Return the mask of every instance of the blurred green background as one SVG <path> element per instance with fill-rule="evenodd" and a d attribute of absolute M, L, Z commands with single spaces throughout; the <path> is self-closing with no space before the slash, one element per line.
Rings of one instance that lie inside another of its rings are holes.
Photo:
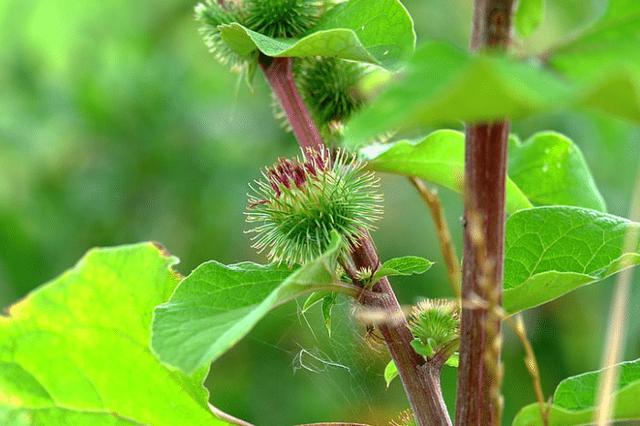
<path fill-rule="evenodd" d="M 284 133 L 272 119 L 270 94 L 259 75 L 253 94 L 213 60 L 200 40 L 193 17 L 193 2 L 182 0 L 149 1 L 0 0 L 0 267 L 0 307 L 5 307 L 69 267 L 89 248 L 150 240 L 159 241 L 182 260 L 179 269 L 186 274 L 199 263 L 212 258 L 225 262 L 264 259 L 249 248 L 243 216 L 247 183 L 258 176 L 259 168 L 297 150 L 291 135 Z M 334 320 L 334 338 L 329 342 L 316 309 L 303 316 L 293 304 L 277 310 L 245 340 L 213 366 L 209 380 L 213 404 L 259 425 L 287 425 L 312 421 L 353 420 L 383 425 L 407 406 L 399 382 L 386 389 L 381 373 L 387 360 L 384 349 L 364 340 L 363 331 L 348 318 L 349 305 L 343 301 Z M 563 377 L 599 367 L 612 282 L 588 287 L 527 314 L 529 332 L 540 361 L 545 392 L 549 394 Z M 582 148 L 612 214 L 625 215 L 640 149 L 640 131 L 622 122 L 580 112 L 566 112 L 515 122 L 512 129 L 524 139 L 538 130 L 555 129 L 573 138 Z M 405 178 L 383 176 L 386 214 L 375 237 L 383 257 L 412 254 L 433 258 L 438 264 L 424 276 L 393 280 L 402 302 L 411 304 L 419 297 L 449 295 L 445 270 L 429 216 Z M 405 0 L 414 17 L 419 40 L 443 39 L 465 47 L 470 29 L 471 0 Z M 545 22 L 530 40 L 513 42 L 517 52 L 537 52 L 587 25 L 603 9 L 603 0 L 548 2 Z M 505 422 L 509 422 L 519 408 L 535 399 L 522 359 L 522 349 L 510 331 L 505 332 Z M 640 352 L 638 290 L 634 289 L 626 358 L 636 358 Z M 461 201 L 456 194 L 441 191 L 459 248 Z M 454 407 L 455 370 L 446 369 L 442 377 L 449 406 Z"/>

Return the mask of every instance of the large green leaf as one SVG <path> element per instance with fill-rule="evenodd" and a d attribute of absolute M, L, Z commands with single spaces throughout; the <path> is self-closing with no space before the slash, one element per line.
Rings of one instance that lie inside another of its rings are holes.
<path fill-rule="evenodd" d="M 629 120 L 640 121 L 640 3 L 635 0 L 612 0 L 612 6 L 605 19 L 582 37 L 543 56 L 544 61 L 533 58 L 520 61 L 503 55 L 487 53 L 473 54 L 441 42 L 428 42 L 419 47 L 403 73 L 365 109 L 351 120 L 345 132 L 345 145 L 353 148 L 391 130 L 417 128 L 460 121 L 473 122 L 521 117 L 568 107 L 586 107 L 603 111 Z"/>
<path fill-rule="evenodd" d="M 534 205 L 566 205 L 583 207 L 606 212 L 606 207 L 603 199 L 597 188 L 584 158 L 579 148 L 567 137 L 556 132 L 542 132 L 534 135 L 522 144 L 512 137 L 509 149 L 509 176 Z"/>
<path fill-rule="evenodd" d="M 207 369 L 201 369 L 190 376 L 166 369 L 148 348 L 152 313 L 155 306 L 167 300 L 180 279 L 170 268 L 178 260 L 165 254 L 151 243 L 109 249 L 92 250 L 72 269 L 32 293 L 25 299 L 10 308 L 8 317 L 0 317 L 0 424 L 115 425 L 150 424 L 156 425 L 197 424 L 224 424 L 213 417 L 208 408 L 208 393 L 202 385 Z"/>
<path fill-rule="evenodd" d="M 349 123 L 345 136 L 345 146 L 356 147 L 381 134 L 395 128 L 401 129 L 453 122 L 490 120 L 508 117 L 514 118 L 563 107 L 571 97 L 571 88 L 552 74 L 537 66 L 494 55 L 473 55 L 444 43 L 428 42 L 419 47 L 400 79 L 394 83 Z"/>
<path fill-rule="evenodd" d="M 221 35 L 225 42 L 239 54 L 246 55 L 253 51 L 258 50 L 267 56 L 278 57 L 331 56 L 377 64 L 390 68 L 396 68 L 402 59 L 408 58 L 415 46 L 415 36 L 412 19 L 399 0 L 351 0 L 333 8 L 323 16 L 317 26 L 304 37 L 297 39 L 275 39 L 251 30 L 238 23 L 220 26 Z"/>
<path fill-rule="evenodd" d="M 506 233 L 504 287 L 503 302 L 505 310 L 510 314 L 548 302 L 579 287 L 599 281 L 619 271 L 626 266 L 637 265 L 640 261 L 640 255 L 637 250 L 626 254 L 623 249 L 623 242 L 625 234 L 630 231 L 637 232 L 640 224 L 618 217 L 592 210 L 573 207 L 539 207 L 517 212 L 506 221 Z"/>
<path fill-rule="evenodd" d="M 636 122 L 640 121 L 640 3 L 636 0 L 610 0 L 609 5 L 603 16 L 592 26 L 588 28 L 580 35 L 557 47 L 545 55 L 550 66 L 572 79 L 585 82 L 586 89 L 578 98 L 579 104 L 625 118 Z"/>
<path fill-rule="evenodd" d="M 84 412 L 77 410 L 72 410 L 61 408 L 51 408 L 19 409 L 0 406 L 0 425 L 23 426 L 51 425 L 60 426 L 139 426 L 143 423 L 134 422 L 110 413 L 100 413 Z"/>
<path fill-rule="evenodd" d="M 552 403 L 549 408 L 549 426 L 567 426 L 587 424 L 593 421 L 597 402 L 598 382 L 603 369 L 568 378 L 562 381 L 556 389 Z M 611 420 L 625 420 L 640 419 L 640 369 L 640 360 L 625 362 L 618 364 L 619 379 L 614 396 L 616 400 Z M 513 423 L 514 426 L 531 426 L 542 425 L 538 403 L 525 406 L 516 416 Z"/>
<path fill-rule="evenodd" d="M 451 130 L 439 130 L 430 134 L 425 138 L 417 142 L 407 141 L 401 141 L 389 144 L 378 144 L 368 146 L 360 150 L 361 156 L 367 160 L 370 168 L 377 171 L 419 177 L 460 193 L 463 189 L 464 167 L 464 134 L 460 132 Z M 532 206 L 528 199 L 511 179 L 507 179 L 506 185 L 507 197 L 507 211 L 512 212 Z"/>
<path fill-rule="evenodd" d="M 273 265 L 264 266 L 249 262 L 227 265 L 212 261 L 202 264 L 182 281 L 170 300 L 155 310 L 152 330 L 152 347 L 162 361 L 189 373 L 208 365 L 222 355 L 247 334 L 267 313 L 280 304 L 314 291 L 331 290 L 337 280 L 335 273 L 340 241 L 336 233 L 330 248 L 323 255 L 292 272 L 286 268 Z"/>
<path fill-rule="evenodd" d="M 605 211 L 606 207 L 579 148 L 568 138 L 556 132 L 540 132 L 522 144 L 514 135 L 510 140 L 508 177 L 506 182 L 507 210 L 510 213 L 537 205 L 565 205 L 582 207 Z M 375 144 L 364 147 L 359 150 L 361 157 L 367 160 L 370 168 L 377 171 L 419 177 L 458 192 L 462 192 L 464 171 L 464 133 L 452 130 L 438 130 L 419 141 L 403 141 L 387 144 Z"/>

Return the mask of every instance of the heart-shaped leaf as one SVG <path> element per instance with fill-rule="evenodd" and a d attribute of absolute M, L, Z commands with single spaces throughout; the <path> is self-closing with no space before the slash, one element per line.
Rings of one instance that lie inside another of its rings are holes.
<path fill-rule="evenodd" d="M 506 183 L 506 195 L 507 211 L 511 213 L 537 205 L 565 205 L 582 207 L 605 211 L 605 204 L 579 148 L 567 137 L 555 132 L 541 132 L 533 136 L 523 144 L 514 136 L 510 138 L 508 177 Z M 377 171 L 419 177 L 460 193 L 463 188 L 464 164 L 464 133 L 452 130 L 437 130 L 418 142 L 403 141 L 387 144 L 373 144 L 360 149 L 360 154 L 363 159 L 367 160 L 370 168 Z"/>
<path fill-rule="evenodd" d="M 277 57 L 329 56 L 381 65 L 388 68 L 397 68 L 413 51 L 415 44 L 415 36 L 412 19 L 402 4 L 397 0 L 350 0 L 331 9 L 321 18 L 317 26 L 303 37 L 295 39 L 276 39 L 254 31 L 238 23 L 234 23 L 220 26 L 220 34 L 227 45 L 239 54 L 245 56 L 256 50 L 268 56 Z"/>
<path fill-rule="evenodd" d="M 464 134 L 460 132 L 451 130 L 439 130 L 430 134 L 425 138 L 417 142 L 407 141 L 401 141 L 389 144 L 378 144 L 365 147 L 360 150 L 360 155 L 367 161 L 370 168 L 377 171 L 418 177 L 443 186 L 459 193 L 463 191 L 464 167 Z M 532 207 L 531 203 L 518 187 L 511 179 L 507 179 L 506 185 L 507 209 L 510 212 Z"/>
<path fill-rule="evenodd" d="M 505 265 L 503 303 L 505 310 L 511 314 L 546 303 L 582 286 L 599 281 L 623 269 L 640 263 L 640 255 L 637 249 L 631 252 L 625 252 L 622 247 L 626 232 L 638 232 L 640 224 L 618 217 L 592 210 L 573 207 L 540 207 L 517 212 L 508 219 L 506 225 Z"/>
<path fill-rule="evenodd" d="M 559 133 L 550 131 L 535 134 L 524 143 L 520 143 L 513 137 L 509 148 L 509 176 L 517 185 L 532 203 L 536 205 L 563 205 L 583 207 L 601 211 L 606 211 L 605 203 L 596 185 L 584 158 L 578 146 L 565 136 Z"/>
<path fill-rule="evenodd" d="M 202 384 L 207 372 L 206 367 L 188 375 L 168 369 L 148 349 L 152 313 L 155 306 L 167 300 L 180 280 L 170 267 L 178 261 L 151 244 L 92 250 L 72 269 L 32 293 L 26 298 L 10 308 L 8 317 L 0 317 L 0 424 L 111 425 L 127 425 L 226 424 L 213 417 L 208 407 L 208 393 Z"/>

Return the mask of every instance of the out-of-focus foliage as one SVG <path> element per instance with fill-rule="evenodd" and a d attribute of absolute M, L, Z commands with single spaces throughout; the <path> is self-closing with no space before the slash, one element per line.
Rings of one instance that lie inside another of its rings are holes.
<path fill-rule="evenodd" d="M 269 94 L 258 75 L 253 94 L 213 60 L 202 42 L 193 18 L 193 3 L 179 0 L 149 1 L 0 0 L 0 189 L 0 304 L 4 307 L 73 264 L 90 247 L 157 239 L 183 260 L 177 268 L 186 273 L 208 258 L 230 263 L 249 258 L 263 263 L 265 259 L 253 253 L 243 232 L 247 183 L 259 176 L 259 168 L 298 150 L 291 136 L 281 131 L 271 115 Z M 385 390 L 383 373 L 386 360 L 383 348 L 362 346 L 364 332 L 353 325 L 346 303 L 340 296 L 332 314 L 333 343 L 328 342 L 319 306 L 300 316 L 292 306 L 276 310 L 241 343 L 212 366 L 212 401 L 225 410 L 265 426 L 325 420 L 354 420 L 376 423 L 395 416 L 407 406 L 398 381 Z M 528 314 L 529 331 L 541 365 L 543 386 L 548 396 L 562 378 L 598 367 L 611 285 L 598 285 L 583 289 Z M 512 130 L 524 139 L 541 130 L 552 129 L 567 135 L 580 147 L 611 212 L 625 217 L 636 162 L 640 154 L 640 132 L 629 124 L 596 115 L 568 111 L 514 121 Z M 427 275 L 392 278 L 402 302 L 413 303 L 418 295 L 436 297 L 449 295 L 446 272 L 428 214 L 406 179 L 384 175 L 385 216 L 375 237 L 383 259 L 415 253 L 437 262 Z M 468 0 L 408 0 L 404 2 L 415 19 L 419 40 L 438 39 L 466 49 L 470 27 L 471 8 Z M 542 24 L 526 41 L 516 40 L 513 47 L 519 53 L 540 53 L 596 19 L 604 7 L 604 0 L 548 2 Z M 511 420 L 518 409 L 534 400 L 519 344 L 507 330 L 504 357 L 509 373 L 505 378 L 505 419 Z M 446 190 L 441 193 L 459 249 L 461 198 Z M 639 351 L 640 312 L 632 311 L 627 360 Z M 444 369 L 443 384 L 448 407 L 454 406 L 455 369 Z"/>
<path fill-rule="evenodd" d="M 559 40 L 551 49 L 536 55 L 519 59 L 493 51 L 471 54 L 468 49 L 460 50 L 446 43 L 428 42 L 419 47 L 407 65 L 401 78 L 384 91 L 360 114 L 356 116 L 347 129 L 346 145 L 354 147 L 391 129 L 419 128 L 426 125 L 454 123 L 457 119 L 469 122 L 507 118 L 514 119 L 565 108 L 589 108 L 640 123 L 640 9 L 640 3 L 633 0 L 609 0 L 603 16 L 594 24 L 570 39 Z"/>
<path fill-rule="evenodd" d="M 532 32 L 535 31 L 540 24 L 543 18 L 545 0 L 522 0 L 517 3 L 514 18 L 514 24 L 516 32 L 519 36 L 525 38 L 531 35 Z"/>

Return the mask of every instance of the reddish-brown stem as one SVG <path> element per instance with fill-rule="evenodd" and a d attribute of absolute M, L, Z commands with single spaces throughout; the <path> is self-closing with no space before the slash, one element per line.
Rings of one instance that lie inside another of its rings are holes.
<path fill-rule="evenodd" d="M 450 425 L 451 423 L 442 395 L 440 385 L 440 372 L 442 362 L 432 363 L 416 353 L 410 343 L 413 338 L 404 315 L 397 315 L 401 308 L 387 278 L 383 278 L 373 288 L 371 292 L 364 292 L 360 302 L 366 307 L 386 310 L 389 314 L 390 321 L 378 325 L 390 354 L 396 365 L 417 422 L 420 426 L 431 425 Z M 324 149 L 324 143 L 296 87 L 290 58 L 269 58 L 262 56 L 260 60 L 260 65 L 275 94 L 278 98 L 286 114 L 301 147 L 319 149 Z M 379 266 L 379 259 L 370 235 L 366 234 L 351 252 L 355 268 L 368 268 L 374 272 Z M 351 278 L 357 281 L 356 272 L 351 271 Z"/>
<path fill-rule="evenodd" d="M 378 328 L 397 367 L 416 420 L 419 425 L 450 425 L 451 423 L 442 395 L 440 385 L 440 370 L 445 360 L 441 360 L 431 363 L 414 351 L 410 344 L 413 339 L 404 315 L 397 315 L 402 311 L 388 280 L 385 276 L 372 289 L 374 293 L 383 297 L 371 297 L 366 295 L 361 299 L 361 303 L 368 307 L 388 312 L 389 321 L 378 324 Z M 360 269 L 367 268 L 373 271 L 377 270 L 380 265 L 378 254 L 371 238 L 367 233 L 359 242 L 357 248 L 353 250 L 352 255 L 355 266 Z"/>
<path fill-rule="evenodd" d="M 322 138 L 312 119 L 310 114 L 301 97 L 295 83 L 291 58 L 273 58 L 261 56 L 259 62 L 264 74 L 278 99 L 288 119 L 292 129 L 301 147 L 318 149 L 324 146 Z"/>
<path fill-rule="evenodd" d="M 500 320 L 495 311 L 501 302 L 503 275 L 505 204 L 505 186 L 509 121 L 468 125 L 466 130 L 465 175 L 465 230 L 462 297 L 464 301 L 461 319 L 460 364 L 458 379 L 456 425 L 495 425 L 500 423 L 501 405 L 499 394 L 501 376 L 500 353 Z M 473 50 L 489 48 L 505 50 L 510 40 L 513 0 L 475 0 L 471 46 Z M 472 219 L 477 226 L 468 226 Z M 469 303 L 474 300 L 484 303 Z"/>

